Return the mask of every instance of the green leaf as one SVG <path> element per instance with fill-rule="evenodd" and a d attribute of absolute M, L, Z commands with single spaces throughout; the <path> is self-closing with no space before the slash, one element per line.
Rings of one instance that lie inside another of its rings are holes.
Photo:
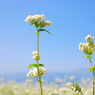
<path fill-rule="evenodd" d="M 44 31 L 50 34 L 52 34 L 50 32 L 44 29 L 40 29 L 37 31 Z"/>
<path fill-rule="evenodd" d="M 93 67 L 89 68 L 87 69 L 89 70 L 93 69 L 91 68 Z"/>
<path fill-rule="evenodd" d="M 38 27 L 39 26 L 37 22 L 34 22 L 29 24 L 32 25 L 36 27 Z"/>
<path fill-rule="evenodd" d="M 93 72 L 94 69 L 95 71 L 95 66 L 90 67 L 92 68 L 88 68 L 89 72 Z"/>
<path fill-rule="evenodd" d="M 89 72 L 93 72 L 93 69 L 92 69 L 90 70 L 89 71 Z"/>
<path fill-rule="evenodd" d="M 93 72 L 93 67 L 89 68 L 88 67 L 89 72 Z"/>
<path fill-rule="evenodd" d="M 43 64 L 39 64 L 40 67 L 44 67 L 44 65 Z"/>
<path fill-rule="evenodd" d="M 94 69 L 92 70 L 95 70 L 95 66 L 91 67 Z"/>
<path fill-rule="evenodd" d="M 36 67 L 37 69 L 37 64 L 33 63 L 35 64 L 29 64 L 28 69 L 33 68 L 31 67 Z"/>
<path fill-rule="evenodd" d="M 94 59 L 90 56 L 85 55 L 81 57 L 86 57 L 88 59 Z"/>
<path fill-rule="evenodd" d="M 37 31 L 34 33 L 37 34 L 39 32 Z"/>

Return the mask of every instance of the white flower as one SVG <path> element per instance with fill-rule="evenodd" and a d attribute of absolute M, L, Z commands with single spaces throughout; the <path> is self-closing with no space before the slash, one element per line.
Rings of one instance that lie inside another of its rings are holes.
<path fill-rule="evenodd" d="M 32 75 L 33 78 L 38 77 L 38 69 L 36 68 L 35 67 L 32 71 L 31 69 L 27 75 L 29 77 L 31 77 Z M 46 75 L 46 69 L 42 67 L 39 67 L 39 72 L 40 76 Z"/>
<path fill-rule="evenodd" d="M 78 84 L 79 83 L 69 82 L 71 83 L 67 83 L 68 87 L 72 89 L 73 91 L 82 93 L 82 90 Z"/>
<path fill-rule="evenodd" d="M 27 77 L 31 77 L 33 73 L 33 71 L 31 69 L 27 75 Z"/>
<path fill-rule="evenodd" d="M 67 93 L 68 92 L 68 88 L 60 88 L 59 91 L 59 93 Z"/>
<path fill-rule="evenodd" d="M 46 68 L 40 67 L 39 68 L 39 72 L 41 76 L 46 75 Z"/>
<path fill-rule="evenodd" d="M 51 25 L 53 24 L 49 21 L 47 19 L 46 21 L 46 25 L 50 26 Z"/>
<path fill-rule="evenodd" d="M 38 50 L 34 51 L 33 51 L 32 55 L 33 59 L 38 60 L 41 58 L 39 56 L 37 51 Z"/>
<path fill-rule="evenodd" d="M 40 28 L 44 28 L 45 26 L 49 26 L 53 24 L 51 22 L 46 20 L 47 21 L 44 20 L 40 22 L 39 25 Z"/>
<path fill-rule="evenodd" d="M 92 45 L 91 49 L 95 54 L 95 44 L 93 44 L 93 47 Z"/>
<path fill-rule="evenodd" d="M 33 78 L 38 77 L 38 71 L 36 67 L 35 69 L 34 67 L 32 76 Z"/>
<path fill-rule="evenodd" d="M 58 95 L 58 93 L 55 89 L 54 91 L 52 91 L 47 95 Z"/>
<path fill-rule="evenodd" d="M 94 41 L 94 37 L 92 37 L 92 36 L 88 34 L 85 38 L 87 43 L 91 46 L 93 46 Z"/>
<path fill-rule="evenodd" d="M 38 14 L 34 15 L 29 15 L 25 20 L 25 22 L 33 23 L 38 22 L 46 18 L 43 16 L 45 15 L 41 15 Z"/>
<path fill-rule="evenodd" d="M 88 54 L 88 50 L 89 46 L 88 43 L 81 43 L 79 44 L 79 48 L 84 54 Z"/>
<path fill-rule="evenodd" d="M 94 41 L 94 37 L 90 36 L 92 35 L 88 35 L 84 38 L 86 39 L 86 43 L 81 43 L 79 44 L 79 48 L 83 53 L 88 55 L 92 55 L 92 51 L 93 52 L 95 53 L 95 46 Z"/>

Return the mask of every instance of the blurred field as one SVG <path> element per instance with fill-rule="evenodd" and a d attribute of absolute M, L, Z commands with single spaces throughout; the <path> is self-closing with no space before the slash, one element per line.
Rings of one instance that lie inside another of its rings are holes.
<path fill-rule="evenodd" d="M 9 81 L 5 83 L 3 78 L 0 78 L 0 95 L 40 95 L 40 91 L 39 84 L 37 83 L 32 82 L 32 80 L 26 80 L 25 82 L 21 83 L 19 83 L 13 80 Z M 69 88 L 67 87 L 66 83 L 66 81 L 67 83 L 66 78 L 63 80 L 59 78 L 57 78 L 56 77 L 55 82 L 52 82 L 48 84 L 43 81 L 44 83 L 43 86 L 44 95 L 48 95 L 49 92 L 53 90 L 56 90 L 58 93 L 58 95 L 74 95 L 73 91 Z M 82 78 L 80 83 L 79 84 L 83 91 L 84 95 L 92 95 L 92 81 L 89 77 L 88 79 L 84 79 Z M 71 80 L 75 79 L 73 78 L 75 77 L 71 77 Z"/>

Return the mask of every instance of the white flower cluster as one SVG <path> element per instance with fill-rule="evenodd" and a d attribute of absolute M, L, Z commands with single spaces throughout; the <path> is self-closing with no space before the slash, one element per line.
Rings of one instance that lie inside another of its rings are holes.
<path fill-rule="evenodd" d="M 71 81 L 70 83 L 67 83 L 68 87 L 72 89 L 74 91 L 76 91 L 74 92 L 80 95 L 82 94 L 82 90 L 78 84 L 79 83 L 75 83 Z"/>
<path fill-rule="evenodd" d="M 90 36 L 92 35 L 87 35 L 85 38 L 87 43 L 91 46 L 93 46 L 94 42 L 94 37 Z"/>
<path fill-rule="evenodd" d="M 93 37 L 90 35 L 89 35 L 85 37 L 86 41 L 86 43 L 81 43 L 79 44 L 79 48 L 83 53 L 88 55 L 92 55 L 92 51 L 93 52 L 95 53 L 95 46 L 94 41 L 94 37 Z"/>
<path fill-rule="evenodd" d="M 45 26 L 49 26 L 53 24 L 49 21 L 47 19 L 46 21 L 44 20 L 40 22 L 39 25 L 40 28 L 44 28 Z"/>
<path fill-rule="evenodd" d="M 46 26 L 49 26 L 53 24 L 49 21 L 43 19 L 45 19 L 44 15 L 41 15 L 37 14 L 35 15 L 29 15 L 25 20 L 25 22 L 33 23 L 37 23 L 38 25 L 38 27 L 43 28 Z"/>
<path fill-rule="evenodd" d="M 37 68 L 32 69 L 34 70 L 30 70 L 28 74 L 27 73 L 27 77 L 31 77 L 32 76 L 34 78 L 38 77 L 38 72 Z M 42 67 L 39 67 L 39 72 L 40 76 L 46 75 L 46 69 Z"/>
<path fill-rule="evenodd" d="M 34 15 L 29 15 L 25 20 L 25 22 L 33 23 L 38 22 L 46 18 L 43 16 L 45 15 L 41 15 L 38 14 Z"/>
<path fill-rule="evenodd" d="M 40 59 L 40 55 L 39 57 L 37 50 L 35 51 L 33 51 L 32 55 L 33 59 L 38 60 Z"/>
<path fill-rule="evenodd" d="M 54 91 L 52 91 L 47 95 L 58 95 L 58 93 L 55 89 Z"/>

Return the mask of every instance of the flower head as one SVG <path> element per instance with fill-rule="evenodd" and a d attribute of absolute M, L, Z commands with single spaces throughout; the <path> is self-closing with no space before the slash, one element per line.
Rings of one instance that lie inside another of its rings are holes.
<path fill-rule="evenodd" d="M 40 56 L 38 55 L 38 51 L 36 50 L 37 51 L 33 51 L 32 55 L 33 59 L 38 60 L 40 59 Z"/>
<path fill-rule="evenodd" d="M 88 43 L 81 43 L 79 44 L 79 48 L 84 54 L 88 54 L 88 51 L 89 47 Z"/>
<path fill-rule="evenodd" d="M 45 19 L 44 15 L 37 14 L 35 15 L 31 15 L 27 16 L 27 19 L 26 17 L 25 22 L 33 23 L 37 22 L 37 23 L 42 20 Z"/>
<path fill-rule="evenodd" d="M 44 20 L 40 22 L 39 25 L 40 28 L 44 28 L 45 26 L 49 26 L 53 24 L 49 21 L 47 19 L 46 21 Z"/>
<path fill-rule="evenodd" d="M 31 69 L 27 75 L 27 77 L 31 77 L 32 75 L 33 78 L 38 77 L 38 72 L 37 68 L 34 68 L 32 71 Z M 46 69 L 42 67 L 39 67 L 39 72 L 40 76 L 46 75 Z"/>
<path fill-rule="evenodd" d="M 45 26 L 49 26 L 53 24 L 49 21 L 47 20 L 43 20 L 45 19 L 44 15 L 37 14 L 35 15 L 30 15 L 26 17 L 25 22 L 29 22 L 30 24 L 36 26 L 34 27 L 44 28 Z"/>
<path fill-rule="evenodd" d="M 67 83 L 68 87 L 72 89 L 75 93 L 81 94 L 82 92 L 82 90 L 78 84 L 79 83 L 75 83 L 71 81 L 70 83 Z"/>
<path fill-rule="evenodd" d="M 94 41 L 94 37 L 90 36 L 92 35 L 88 35 L 84 38 L 86 39 L 86 43 L 81 43 L 79 44 L 79 48 L 83 53 L 88 55 L 92 55 L 92 51 L 93 52 L 95 53 L 95 46 Z"/>
<path fill-rule="evenodd" d="M 94 37 L 92 37 L 92 36 L 88 34 L 85 38 L 87 43 L 91 46 L 93 46 L 94 41 Z"/>
<path fill-rule="evenodd" d="M 54 90 L 52 91 L 47 95 L 58 95 L 58 92 L 56 90 Z"/>

